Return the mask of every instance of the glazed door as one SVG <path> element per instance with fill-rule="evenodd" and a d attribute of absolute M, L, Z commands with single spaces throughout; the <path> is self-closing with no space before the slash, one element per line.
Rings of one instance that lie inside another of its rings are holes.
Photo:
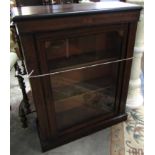
<path fill-rule="evenodd" d="M 124 63 L 117 61 L 124 57 L 123 51 L 125 46 L 126 38 L 126 33 L 127 25 L 123 25 L 119 26 L 111 27 L 106 28 L 106 29 L 102 27 L 79 30 L 75 30 L 71 32 L 56 32 L 49 34 L 39 35 L 37 42 L 41 64 L 41 68 L 42 74 L 50 74 L 43 78 L 44 84 L 46 85 L 45 89 L 46 98 L 54 108 L 55 116 L 55 121 L 56 127 L 58 131 L 62 131 L 69 128 L 74 127 L 76 128 L 77 126 L 86 122 L 92 121 L 100 117 L 103 119 L 107 117 L 111 117 L 116 115 L 119 107 L 120 89 L 119 83 L 122 75 L 121 66 Z"/>
<path fill-rule="evenodd" d="M 53 95 L 53 99 L 55 107 L 56 116 L 56 120 L 58 129 L 65 129 L 84 122 L 94 118 L 101 115 L 105 115 L 114 113 L 115 109 L 115 101 L 116 91 L 117 77 L 118 64 L 108 64 L 110 65 L 105 65 L 88 68 L 82 69 L 76 69 L 72 71 L 68 71 L 50 76 L 51 84 Z"/>

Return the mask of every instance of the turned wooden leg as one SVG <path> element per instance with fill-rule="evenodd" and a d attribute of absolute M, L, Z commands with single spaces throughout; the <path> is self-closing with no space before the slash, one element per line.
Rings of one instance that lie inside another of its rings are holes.
<path fill-rule="evenodd" d="M 20 75 L 22 75 L 21 69 L 18 64 L 17 62 L 14 66 L 15 66 L 15 71 L 17 72 L 16 76 L 18 80 L 19 84 L 20 87 L 22 92 L 23 98 L 23 99 L 19 106 L 19 115 L 22 125 L 23 128 L 26 128 L 27 126 L 27 121 L 26 114 L 30 113 L 31 112 L 30 107 L 29 101 L 26 93 L 26 89 L 25 89 L 26 87 L 24 82 L 24 78 Z"/>
<path fill-rule="evenodd" d="M 31 112 L 30 107 L 29 101 L 27 96 L 25 83 L 24 82 L 24 78 L 22 76 L 18 75 L 19 74 L 23 75 L 22 74 L 21 70 L 18 64 L 17 62 L 15 65 L 15 69 L 17 72 L 17 75 L 16 76 L 18 79 L 19 84 L 22 91 L 24 105 L 26 112 L 26 113 L 30 113 Z"/>
<path fill-rule="evenodd" d="M 23 75 L 26 75 L 26 69 L 23 61 L 21 61 L 21 63 L 23 70 Z"/>

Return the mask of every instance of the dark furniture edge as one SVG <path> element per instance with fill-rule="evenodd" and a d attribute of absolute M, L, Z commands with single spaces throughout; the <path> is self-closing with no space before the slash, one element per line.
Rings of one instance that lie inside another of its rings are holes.
<path fill-rule="evenodd" d="M 57 13 L 51 14 L 53 13 L 43 14 L 39 14 L 25 15 L 21 15 L 15 16 L 17 15 L 12 16 L 12 20 L 13 22 L 24 21 L 32 20 L 43 19 L 55 18 L 64 17 L 68 17 L 82 15 L 88 15 L 104 13 L 122 12 L 123 11 L 129 12 L 130 11 L 139 10 L 139 11 L 143 9 L 143 8 L 144 7 L 136 5 L 138 6 L 130 7 L 121 8 L 111 9 L 104 9 L 96 10 L 98 9 L 93 9 L 89 11 L 88 10 L 84 11 L 78 11 L 72 12 L 74 11 L 68 12 Z"/>

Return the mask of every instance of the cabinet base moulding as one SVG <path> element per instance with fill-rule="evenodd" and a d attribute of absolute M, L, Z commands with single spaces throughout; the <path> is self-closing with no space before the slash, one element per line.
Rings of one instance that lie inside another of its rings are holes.
<path fill-rule="evenodd" d="M 106 128 L 121 122 L 127 120 L 127 114 L 125 113 L 126 114 L 119 115 L 115 117 L 105 120 L 102 121 L 94 124 L 93 126 L 82 128 L 78 130 L 72 132 L 68 134 L 64 134 L 64 135 L 59 137 L 59 138 L 54 139 L 54 137 L 52 140 L 52 138 L 48 140 L 42 140 L 40 137 L 41 149 L 42 147 L 42 152 L 44 152 L 57 147 L 68 143 L 72 141 L 94 133 L 98 131 Z M 39 125 L 38 127 L 38 133 L 39 131 Z"/>

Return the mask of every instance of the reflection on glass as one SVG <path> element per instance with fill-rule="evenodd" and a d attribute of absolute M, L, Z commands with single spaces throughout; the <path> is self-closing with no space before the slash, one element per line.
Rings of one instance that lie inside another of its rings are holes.
<path fill-rule="evenodd" d="M 121 42 L 123 34 L 123 32 L 121 31 L 113 31 L 111 32 L 96 34 L 87 35 L 74 37 L 63 39 L 56 40 L 52 41 L 46 41 L 45 43 L 45 47 L 49 66 L 50 70 L 54 71 L 58 69 L 72 66 L 81 65 L 82 65 L 94 62 L 95 63 L 99 63 L 104 60 L 106 61 L 113 58 L 119 58 L 121 49 Z"/>
<path fill-rule="evenodd" d="M 58 128 L 59 130 L 71 127 L 75 124 L 83 122 L 98 116 L 100 115 L 112 113 L 114 112 L 115 102 L 116 85 L 117 79 L 117 74 L 118 64 L 108 64 L 110 65 L 106 65 L 90 68 L 85 68 L 85 69 L 66 72 L 51 76 L 51 85 L 53 94 L 53 98 L 55 106 L 56 116 Z"/>

